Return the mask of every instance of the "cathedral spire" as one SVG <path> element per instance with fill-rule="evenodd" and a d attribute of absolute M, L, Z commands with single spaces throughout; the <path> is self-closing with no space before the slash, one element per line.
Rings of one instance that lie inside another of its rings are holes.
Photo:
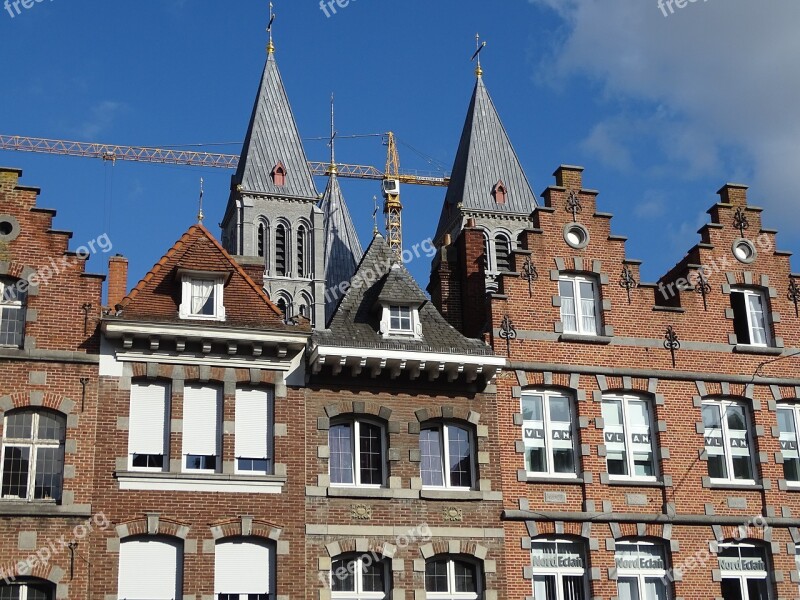
<path fill-rule="evenodd" d="M 450 181 L 435 238 L 435 243 L 440 243 L 446 233 L 451 233 L 455 239 L 466 217 L 494 213 L 502 213 L 509 216 L 529 217 L 537 205 L 536 198 L 486 87 L 480 70 L 474 89 L 455 160 Z M 479 43 L 478 50 L 473 57 L 478 58 L 483 46 Z"/>

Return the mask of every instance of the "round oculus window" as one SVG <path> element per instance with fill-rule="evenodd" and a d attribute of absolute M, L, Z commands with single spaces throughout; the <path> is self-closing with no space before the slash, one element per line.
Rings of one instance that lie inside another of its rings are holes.
<path fill-rule="evenodd" d="M 588 245 L 589 239 L 589 233 L 582 225 L 575 223 L 570 223 L 564 227 L 564 238 L 567 244 L 572 247 L 578 249 L 583 249 Z"/>
<path fill-rule="evenodd" d="M 732 249 L 735 258 L 740 262 L 747 264 L 751 263 L 757 258 L 757 252 L 755 246 L 749 240 L 743 239 L 739 239 L 734 242 Z"/>
<path fill-rule="evenodd" d="M 19 221 L 14 217 L 7 214 L 0 214 L 0 241 L 7 242 L 12 241 L 18 237 L 20 232 Z"/>
<path fill-rule="evenodd" d="M 10 235 L 13 230 L 13 226 L 11 222 L 7 221 L 0 221 L 0 235 L 6 236 Z"/>

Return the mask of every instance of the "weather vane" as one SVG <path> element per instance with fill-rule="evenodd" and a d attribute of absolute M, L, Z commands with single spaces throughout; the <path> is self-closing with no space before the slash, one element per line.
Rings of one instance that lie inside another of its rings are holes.
<path fill-rule="evenodd" d="M 269 35 L 269 42 L 267 48 L 268 54 L 273 54 L 275 50 L 275 47 L 273 43 L 272 32 L 272 27 L 276 17 L 276 15 L 273 10 L 273 4 L 271 1 L 269 4 L 270 14 L 269 25 L 268 23 L 267 31 Z"/>
<path fill-rule="evenodd" d="M 204 218 L 203 204 L 204 188 L 204 180 L 201 176 L 200 181 L 199 207 L 198 218 L 198 223 L 202 225 Z"/>
<path fill-rule="evenodd" d="M 374 228 L 373 235 L 377 235 L 379 231 L 378 225 L 378 221 L 377 217 L 379 209 L 378 206 L 377 196 L 373 196 L 374 208 L 373 212 Z"/>
<path fill-rule="evenodd" d="M 475 73 L 479 77 L 483 76 L 483 72 L 481 64 L 480 55 L 481 51 L 486 47 L 486 41 L 481 42 L 479 34 L 476 34 L 476 50 L 471 59 L 474 62 L 477 58 L 477 64 Z"/>

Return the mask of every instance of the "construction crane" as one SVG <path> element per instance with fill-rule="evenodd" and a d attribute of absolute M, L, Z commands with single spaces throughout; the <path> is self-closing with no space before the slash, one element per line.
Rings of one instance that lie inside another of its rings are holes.
<path fill-rule="evenodd" d="M 176 149 L 168 149 L 72 141 L 0 134 L 0 150 L 8 150 L 69 156 L 97 158 L 113 162 L 117 160 L 150 163 L 229 169 L 238 168 L 239 155 Z M 451 178 L 434 173 L 425 173 L 414 171 L 400 172 L 396 138 L 393 132 L 386 133 L 388 152 L 386 167 L 383 171 L 373 166 L 336 163 L 336 175 L 340 177 L 381 181 L 385 203 L 386 229 L 390 246 L 398 253 L 402 251 L 402 205 L 400 201 L 400 184 L 447 187 Z M 331 162 L 309 161 L 309 168 L 314 176 L 329 176 L 331 172 Z"/>

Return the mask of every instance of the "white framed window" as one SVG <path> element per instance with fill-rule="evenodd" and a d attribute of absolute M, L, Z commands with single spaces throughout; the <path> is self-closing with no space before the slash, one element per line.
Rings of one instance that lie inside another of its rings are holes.
<path fill-rule="evenodd" d="M 669 600 L 671 596 L 667 581 L 667 564 L 664 544 L 643 541 L 632 540 L 615 542 L 615 565 L 617 572 L 618 600 Z"/>
<path fill-rule="evenodd" d="M 523 423 L 523 440 L 525 451 L 525 467 L 528 474 L 533 476 L 542 475 L 561 477 L 576 477 L 576 460 L 573 421 L 574 417 L 570 398 L 560 392 L 544 391 L 525 391 L 522 395 L 521 404 Z"/>
<path fill-rule="evenodd" d="M 604 395 L 602 401 L 602 412 L 604 424 L 604 443 L 607 451 L 606 462 L 610 478 L 618 478 L 652 480 L 656 480 L 655 443 L 651 402 L 639 396 L 627 395 Z"/>
<path fill-rule="evenodd" d="M 390 331 L 394 332 L 409 333 L 413 332 L 412 325 L 412 311 L 411 307 L 405 306 L 390 306 L 389 310 L 390 314 Z"/>
<path fill-rule="evenodd" d="M 384 338 L 397 337 L 413 338 L 417 339 L 421 338 L 421 326 L 419 316 L 419 307 L 414 305 L 385 304 L 382 308 L 382 318 L 380 326 L 380 330 Z"/>
<path fill-rule="evenodd" d="M 589 591 L 584 544 L 575 540 L 555 538 L 538 538 L 531 541 L 531 552 L 533 583 L 533 597 L 537 599 L 556 600 L 589 600 Z"/>
<path fill-rule="evenodd" d="M 27 293 L 20 290 L 19 285 L 19 280 L 4 277 L 0 277 L 0 346 L 19 348 L 23 346 L 24 338 L 25 312 L 27 301 Z"/>
<path fill-rule="evenodd" d="M 381 559 L 375 554 L 362 555 L 338 558 L 333 560 L 330 576 L 331 599 L 336 600 L 389 600 L 391 589 L 391 578 L 388 561 Z"/>
<path fill-rule="evenodd" d="M 66 420 L 64 416 L 53 412 L 30 409 L 24 409 L 7 412 L 4 419 L 2 454 L 2 498 L 33 501 L 40 500 L 50 500 L 61 501 L 63 482 L 64 451 L 66 432 Z"/>
<path fill-rule="evenodd" d="M 721 579 L 722 600 L 769 600 L 771 596 L 767 555 L 764 547 L 746 543 L 727 543 L 719 545 L 717 554 Z"/>
<path fill-rule="evenodd" d="M 736 288 L 731 290 L 731 302 L 734 318 L 734 327 L 737 338 L 737 343 L 747 345 L 766 347 L 772 344 L 770 328 L 767 318 L 767 309 L 769 305 L 765 294 L 760 290 L 744 288 Z"/>
<path fill-rule="evenodd" d="M 329 471 L 331 485 L 346 486 L 379 487 L 385 485 L 386 473 L 386 438 L 383 426 L 377 423 L 363 420 L 353 419 L 332 424 L 329 431 L 329 446 L 330 450 Z"/>
<path fill-rule="evenodd" d="M 242 538 L 224 539 L 215 544 L 215 571 L 214 576 L 215 600 L 269 600 L 275 593 L 275 582 L 272 547 L 266 542 L 257 538 L 246 537 Z"/>
<path fill-rule="evenodd" d="M 220 433 L 221 402 L 222 398 L 221 390 L 214 386 L 186 385 L 184 389 L 183 420 L 183 444 L 182 451 L 184 471 L 199 473 L 212 473 L 221 471 L 220 448 L 221 444 Z"/>
<path fill-rule="evenodd" d="M 0 600 L 55 600 L 55 585 L 48 581 L 33 579 L 20 579 L 15 581 L 0 580 Z"/>
<path fill-rule="evenodd" d="M 708 473 L 712 481 L 746 483 L 754 483 L 755 479 L 749 419 L 746 408 L 742 403 L 730 400 L 711 400 L 702 402 L 702 411 L 704 430 L 704 440 L 707 457 Z"/>
<path fill-rule="evenodd" d="M 482 596 L 481 572 L 477 564 L 460 559 L 455 559 L 444 556 L 438 556 L 427 561 L 425 567 L 425 584 L 426 596 L 428 600 L 480 600 Z"/>
<path fill-rule="evenodd" d="M 164 383 L 132 382 L 130 393 L 130 402 L 128 444 L 129 469 L 136 470 L 166 471 L 169 467 L 170 386 Z"/>
<path fill-rule="evenodd" d="M 148 537 L 125 539 L 121 541 L 119 555 L 118 591 L 117 596 L 118 600 L 177 600 L 182 599 L 183 541 L 171 538 Z"/>
<path fill-rule="evenodd" d="M 272 414 L 273 398 L 273 391 L 261 388 L 237 388 L 235 399 L 235 448 L 236 472 L 242 474 L 264 475 L 273 473 L 272 443 L 273 439 Z"/>
<path fill-rule="evenodd" d="M 599 331 L 598 296 L 597 282 L 592 278 L 576 275 L 562 275 L 559 280 L 559 293 L 561 301 L 561 306 L 560 310 L 564 333 L 570 333 L 584 335 L 598 335 Z"/>
<path fill-rule="evenodd" d="M 789 485 L 800 485 L 800 403 L 784 403 L 777 406 L 777 415 L 780 449 L 783 460 L 784 477 Z"/>
<path fill-rule="evenodd" d="M 208 274 L 185 274 L 182 279 L 182 302 L 179 309 L 179 316 L 183 319 L 224 321 L 226 317 L 223 299 L 224 282 L 222 275 Z"/>
<path fill-rule="evenodd" d="M 473 437 L 471 431 L 463 427 L 448 422 L 422 428 L 420 434 L 420 469 L 423 487 L 468 490 L 474 486 L 475 476 L 475 462 Z"/>

